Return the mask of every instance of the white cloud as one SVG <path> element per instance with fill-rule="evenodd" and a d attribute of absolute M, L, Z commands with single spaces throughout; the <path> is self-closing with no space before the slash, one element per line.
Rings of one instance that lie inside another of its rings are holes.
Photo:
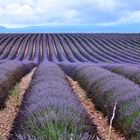
<path fill-rule="evenodd" d="M 135 10 L 137 11 L 125 11 L 121 17 L 118 17 L 120 18 L 114 21 L 110 22 L 108 22 L 100 23 L 99 25 L 109 26 L 112 25 L 129 24 L 133 24 L 137 23 L 135 24 L 140 23 L 140 10 Z"/>
<path fill-rule="evenodd" d="M 30 16 L 34 14 L 33 11 L 33 10 L 29 5 L 25 4 L 26 5 L 21 5 L 17 3 L 13 3 L 13 4 L 8 5 L 5 10 L 9 11 L 8 12 L 8 15 L 23 16 L 21 17 L 26 16 Z"/>
<path fill-rule="evenodd" d="M 138 11 L 127 11 L 125 15 L 118 20 L 118 23 L 140 23 L 140 10 L 136 10 Z"/>
<path fill-rule="evenodd" d="M 28 1 L 22 0 L 0 0 L 0 25 L 13 26 L 39 25 L 41 24 L 45 25 L 46 24 L 96 24 L 114 24 L 130 22 L 138 22 L 140 23 L 139 17 L 140 13 L 140 2 L 139 0 L 135 0 L 134 2 L 131 0 L 77 0 L 26 0 Z M 135 3 L 138 4 L 134 8 Z"/>
<path fill-rule="evenodd" d="M 28 0 L 30 1 L 16 0 L 11 1 L 5 0 L 0 6 L 0 17 L 1 19 L 0 24 L 3 25 L 13 26 L 14 25 L 29 25 L 34 23 L 35 24 L 49 24 L 54 23 L 59 24 L 64 23 L 62 24 L 68 23 L 70 24 L 74 22 L 77 23 L 80 21 L 80 11 L 73 7 L 76 5 L 73 5 L 73 0 L 72 1 L 58 0 Z"/>
<path fill-rule="evenodd" d="M 92 5 L 100 10 L 105 12 L 109 12 L 115 10 L 117 7 L 119 3 L 117 0 L 88 0 Z"/>

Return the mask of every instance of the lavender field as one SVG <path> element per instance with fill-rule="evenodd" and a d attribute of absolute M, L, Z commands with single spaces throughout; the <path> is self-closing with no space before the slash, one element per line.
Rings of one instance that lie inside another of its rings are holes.
<path fill-rule="evenodd" d="M 140 35 L 138 34 L 91 34 L 93 33 L 88 34 L 88 33 L 84 34 L 84 33 L 80 34 L 81 33 L 77 34 L 0 34 L 0 60 L 11 60 L 26 61 L 30 60 L 36 64 L 40 64 L 42 62 L 48 62 L 50 61 L 55 63 L 64 62 L 76 63 L 77 62 L 82 62 L 105 63 L 124 63 L 139 64 L 140 62 L 139 57 L 140 59 L 140 47 L 139 49 L 140 44 L 139 39 L 140 41 Z"/>
<path fill-rule="evenodd" d="M 140 34 L 99 33 L 74 33 L 40 34 L 27 33 L 19 34 L 12 34 L 0 34 L 0 135 L 4 140 L 124 140 L 140 140 L 140 59 Z M 107 121 L 107 129 L 103 125 L 101 128 L 107 131 L 106 137 L 100 130 L 99 125 L 93 118 L 95 117 L 94 113 L 89 112 L 82 102 L 85 101 L 91 101 L 91 106 L 95 106 L 95 111 L 100 112 L 103 116 L 103 121 Z M 76 95 L 68 79 L 68 78 L 72 78 L 73 82 L 77 82 L 81 89 L 85 90 L 85 98 L 79 99 Z M 12 113 L 8 106 L 15 106 Z M 4 117 L 1 119 L 4 115 L 12 116 L 12 119 Z M 24 83 L 23 79 L 27 76 L 27 80 Z M 112 127 L 112 133 L 107 133 L 111 131 L 110 126 Z M 28 79 L 28 77 L 32 72 L 33 74 Z M 22 81 L 23 81 L 23 85 L 19 86 Z M 109 123 L 112 118 L 112 124 Z M 15 88 L 19 88 L 19 90 L 15 90 Z M 22 88 L 27 85 L 25 89 Z"/>

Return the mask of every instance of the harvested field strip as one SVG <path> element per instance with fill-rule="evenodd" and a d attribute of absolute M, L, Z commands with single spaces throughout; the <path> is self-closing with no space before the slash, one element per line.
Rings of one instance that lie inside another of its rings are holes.
<path fill-rule="evenodd" d="M 0 134 L 2 138 L 2 140 L 8 140 L 9 135 L 12 128 L 13 123 L 18 111 L 19 111 L 19 107 L 22 101 L 23 97 L 24 94 L 29 85 L 32 78 L 32 76 L 34 72 L 34 70 L 32 70 L 32 72 L 28 74 L 24 77 L 23 77 L 19 83 L 20 84 L 18 84 L 11 90 L 10 91 L 11 94 L 6 102 L 6 104 L 4 110 L 1 110 L 0 113 Z"/>

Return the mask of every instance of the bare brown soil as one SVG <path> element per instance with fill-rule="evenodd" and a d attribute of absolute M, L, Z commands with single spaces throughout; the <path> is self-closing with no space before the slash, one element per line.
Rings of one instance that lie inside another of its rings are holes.
<path fill-rule="evenodd" d="M 70 86 L 71 86 L 73 91 L 76 95 L 83 106 L 87 111 L 88 115 L 89 115 L 93 122 L 97 127 L 97 130 L 99 134 L 103 139 L 108 140 L 126 140 L 121 133 L 120 133 L 113 128 L 111 130 L 111 135 L 109 138 L 109 130 L 110 124 L 109 126 L 107 118 L 104 118 L 102 113 L 96 110 L 94 105 L 92 101 L 91 100 L 87 98 L 86 93 L 79 85 L 77 81 L 75 81 L 69 77 L 66 78 L 68 79 Z"/>

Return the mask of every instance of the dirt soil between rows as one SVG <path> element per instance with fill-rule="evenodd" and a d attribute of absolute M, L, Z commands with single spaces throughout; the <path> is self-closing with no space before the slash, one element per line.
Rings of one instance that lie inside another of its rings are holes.
<path fill-rule="evenodd" d="M 86 95 L 87 95 L 85 91 L 80 87 L 77 81 L 75 81 L 69 77 L 67 77 L 67 79 L 73 91 L 76 95 L 78 99 L 86 110 L 88 114 L 92 120 L 95 125 L 97 126 L 97 130 L 100 136 L 105 140 L 126 140 L 126 138 L 119 132 L 113 128 L 111 130 L 111 135 L 109 138 L 109 132 L 110 126 L 108 122 L 107 118 L 105 118 L 103 114 L 99 111 L 96 110 L 94 104 Z"/>
<path fill-rule="evenodd" d="M 0 140 L 2 139 L 3 140 L 8 140 L 8 137 L 10 133 L 14 120 L 19 110 L 19 108 L 21 104 L 23 97 L 24 94 L 26 90 L 30 84 L 33 74 L 35 70 L 34 68 L 31 72 L 24 77 L 23 77 L 19 83 L 17 88 L 18 88 L 19 93 L 16 95 L 10 95 L 7 101 L 6 102 L 5 108 L 2 110 L 0 110 L 0 138 L 1 136 Z"/>

